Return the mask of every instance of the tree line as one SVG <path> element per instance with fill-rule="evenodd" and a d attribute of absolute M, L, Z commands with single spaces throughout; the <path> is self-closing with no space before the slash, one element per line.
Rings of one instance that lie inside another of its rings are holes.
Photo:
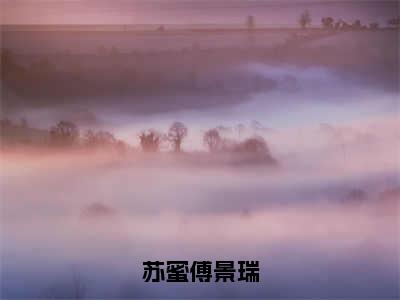
<path fill-rule="evenodd" d="M 59 122 L 46 131 L 47 139 L 43 139 L 49 146 L 60 149 L 66 149 L 76 147 L 82 147 L 86 149 L 97 149 L 116 150 L 121 152 L 125 152 L 129 149 L 129 145 L 123 141 L 118 139 L 110 131 L 88 129 L 82 135 L 77 125 L 73 122 L 64 120 Z M 223 134 L 225 127 L 220 126 L 205 131 L 202 138 L 203 144 L 209 153 L 216 154 L 220 153 L 241 154 L 247 154 L 268 157 L 272 162 L 273 159 L 266 141 L 262 136 L 256 135 L 239 141 L 232 138 L 225 138 Z M 161 152 L 162 145 L 166 145 L 175 153 L 179 153 L 183 152 L 182 144 L 188 135 L 189 130 L 185 124 L 178 121 L 172 123 L 167 132 L 163 132 L 153 129 L 142 130 L 138 136 L 138 142 L 142 151 L 150 153 Z M 24 129 L 28 132 L 29 126 L 26 120 L 22 119 L 20 124 L 15 124 L 8 119 L 0 120 L 0 128 L 2 133 L 9 131 L 16 127 L 20 129 Z M 28 133 L 20 143 L 25 144 L 30 144 Z"/>
<path fill-rule="evenodd" d="M 322 17 L 320 23 L 322 28 L 327 29 L 371 29 L 373 30 L 381 28 L 379 22 L 372 22 L 366 25 L 362 24 L 360 20 L 355 20 L 349 23 L 340 18 L 336 20 L 333 17 L 328 16 Z M 301 28 L 304 29 L 311 25 L 312 19 L 310 12 L 307 10 L 301 13 L 298 19 L 298 23 Z M 254 15 L 247 16 L 245 24 L 247 29 L 251 30 L 256 28 L 256 21 Z M 387 20 L 387 27 L 400 27 L 400 17 L 390 18 L 392 19 Z"/>

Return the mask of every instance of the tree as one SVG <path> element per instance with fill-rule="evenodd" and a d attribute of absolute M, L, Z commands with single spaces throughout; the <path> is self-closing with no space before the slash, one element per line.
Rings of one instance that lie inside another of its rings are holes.
<path fill-rule="evenodd" d="M 143 151 L 148 152 L 157 152 L 159 149 L 162 138 L 161 134 L 154 130 L 151 129 L 147 131 L 143 131 L 139 136 L 141 146 Z"/>
<path fill-rule="evenodd" d="M 183 123 L 179 122 L 174 122 L 171 126 L 168 133 L 168 139 L 171 143 L 173 147 L 175 152 L 181 152 L 181 146 L 183 139 L 187 136 L 188 132 L 187 128 Z"/>
<path fill-rule="evenodd" d="M 7 118 L 3 119 L 1 119 L 0 122 L 0 127 L 3 128 L 9 127 L 12 126 L 12 122 Z"/>
<path fill-rule="evenodd" d="M 52 127 L 50 130 L 50 141 L 52 145 L 63 146 L 70 146 L 74 144 L 75 144 L 79 137 L 79 132 L 77 127 L 74 123 L 67 121 L 60 121 L 57 125 Z"/>
<path fill-rule="evenodd" d="M 117 212 L 115 209 L 110 206 L 98 202 L 94 202 L 83 209 L 81 213 L 81 217 L 88 219 L 108 218 L 114 216 Z"/>
<path fill-rule="evenodd" d="M 298 19 L 299 25 L 300 25 L 302 29 L 304 29 L 309 25 L 310 25 L 312 21 L 311 18 L 310 14 L 308 10 L 305 10 L 300 16 L 299 21 Z"/>
<path fill-rule="evenodd" d="M 106 48 L 102 45 L 100 46 L 99 46 L 97 50 L 97 54 L 101 56 L 105 56 L 107 53 L 107 52 Z"/>
<path fill-rule="evenodd" d="M 269 154 L 269 150 L 266 142 L 264 138 L 260 136 L 254 136 L 256 137 L 249 138 L 238 144 L 235 148 L 235 152 L 246 153 L 254 153 Z"/>
<path fill-rule="evenodd" d="M 334 28 L 334 29 L 338 30 L 339 29 L 343 26 L 342 25 L 343 22 L 340 18 L 336 23 L 335 21 Z"/>
<path fill-rule="evenodd" d="M 118 56 L 120 53 L 119 49 L 117 48 L 118 47 L 112 46 L 111 51 L 111 55 L 114 56 Z"/>
<path fill-rule="evenodd" d="M 352 26 L 354 30 L 355 29 L 359 29 L 362 28 L 361 21 L 359 20 L 355 20 Z"/>
<path fill-rule="evenodd" d="M 346 21 L 342 21 L 341 24 L 341 29 L 347 29 L 351 28 L 351 24 L 350 26 Z"/>
<path fill-rule="evenodd" d="M 334 23 L 334 19 L 331 17 L 323 17 L 321 20 L 321 21 L 323 28 L 328 29 L 333 28 Z"/>
<path fill-rule="evenodd" d="M 87 146 L 91 147 L 108 146 L 112 146 L 116 145 L 117 141 L 117 140 L 114 136 L 114 135 L 109 132 L 105 131 L 101 131 L 95 132 L 91 130 L 89 130 L 85 133 L 84 140 L 84 144 Z"/>
<path fill-rule="evenodd" d="M 245 130 L 246 129 L 245 125 L 244 125 L 240 123 L 238 124 L 237 124 L 235 128 L 238 134 L 239 139 L 240 139 L 242 134 Z"/>
<path fill-rule="evenodd" d="M 251 163 L 262 164 L 277 165 L 278 163 L 272 156 L 268 147 L 267 143 L 263 137 L 259 136 L 253 136 L 255 137 L 248 138 L 241 142 L 239 142 L 232 140 L 223 139 L 221 143 L 221 149 L 224 153 L 231 154 L 234 158 L 237 163 Z"/>
<path fill-rule="evenodd" d="M 203 141 L 204 143 L 208 148 L 210 152 L 216 152 L 221 149 L 222 143 L 223 142 L 221 137 L 217 129 L 211 129 L 207 131 L 206 131 L 203 137 Z"/>
<path fill-rule="evenodd" d="M 387 22 L 389 26 L 399 27 L 400 25 L 400 17 L 396 17 L 398 18 L 393 18 L 388 20 Z"/>
<path fill-rule="evenodd" d="M 379 23 L 375 22 L 369 24 L 369 29 L 374 30 L 379 29 Z"/>
<path fill-rule="evenodd" d="M 25 129 L 29 127 L 28 124 L 27 120 L 25 119 L 27 118 L 21 118 L 20 123 L 20 127 L 21 127 Z"/>
<path fill-rule="evenodd" d="M 84 135 L 84 144 L 87 146 L 95 146 L 95 132 L 94 132 L 91 130 L 87 130 Z"/>
<path fill-rule="evenodd" d="M 162 32 L 166 31 L 165 30 L 165 26 L 164 25 L 160 25 L 157 29 L 157 31 Z"/>
<path fill-rule="evenodd" d="M 246 27 L 249 29 L 254 29 L 255 25 L 255 20 L 254 16 L 250 15 L 249 15 L 246 20 Z"/>
<path fill-rule="evenodd" d="M 353 189 L 345 196 L 344 201 L 351 203 L 359 203 L 364 202 L 367 198 L 367 194 L 364 190 L 360 189 Z"/>

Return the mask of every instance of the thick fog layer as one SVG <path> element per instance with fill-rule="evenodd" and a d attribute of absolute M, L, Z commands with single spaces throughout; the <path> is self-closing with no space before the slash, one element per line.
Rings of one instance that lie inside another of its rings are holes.
<path fill-rule="evenodd" d="M 105 154 L 91 155 L 90 160 L 86 153 L 41 155 L 32 153 L 9 154 L 3 159 L 2 186 L 2 287 L 4 297 L 74 297 L 74 292 L 78 287 L 88 297 L 174 297 L 178 296 L 229 297 L 395 297 L 398 293 L 398 204 L 399 198 L 398 163 L 396 151 L 385 146 L 385 139 L 394 137 L 382 135 L 379 144 L 372 137 L 366 140 L 370 151 L 364 151 L 362 135 L 343 131 L 348 142 L 346 158 L 335 140 L 330 140 L 322 150 L 313 149 L 313 161 L 305 159 L 309 150 L 305 145 L 293 150 L 292 158 L 282 159 L 283 165 L 277 169 L 264 168 L 218 167 L 197 164 L 195 156 L 188 159 L 167 154 L 157 156 L 138 154 L 118 158 Z M 186 284 L 160 284 L 160 288 L 143 283 L 141 262 L 145 260 L 192 259 L 258 259 L 261 263 L 261 284 L 211 284 L 206 286 Z M 341 132 L 340 128 L 326 126 L 318 134 L 322 136 L 328 132 Z"/>
<path fill-rule="evenodd" d="M 150 10 L 161 7 L 160 20 L 170 20 L 163 26 L 84 27 L 2 27 L 1 156 L 1 297 L 6 298 L 244 298 L 399 298 L 399 203 L 400 199 L 398 30 L 395 25 L 381 26 L 365 23 L 393 18 L 395 3 L 365 2 L 328 3 L 334 17 L 347 19 L 324 27 L 284 28 L 280 25 L 297 21 L 299 10 L 307 3 L 315 22 L 327 14 L 325 5 L 318 2 L 234 1 L 228 12 L 222 1 L 171 1 L 170 11 L 159 1 L 107 1 L 99 1 L 89 23 L 99 18 L 98 12 L 113 9 L 117 17 L 133 17 L 124 13 L 130 3 L 136 3 L 144 21 Z M 144 283 L 142 262 L 149 260 L 260 260 L 260 283 Z M 25 1 L 5 1 L 5 6 L 12 14 L 5 19 L 10 23 L 20 23 L 21 11 L 26 11 L 27 19 L 37 23 L 34 6 Z M 185 12 L 180 23 L 204 14 L 208 7 L 211 22 L 218 15 L 226 26 L 173 26 L 171 20 Z M 65 23 L 76 13 L 92 5 L 88 2 L 64 1 Z M 49 19 L 49 9 L 57 20 L 58 3 L 41 0 L 43 20 Z M 233 26 L 228 24 L 255 12 L 260 9 L 256 24 Z M 275 6 L 274 16 L 284 13 L 286 18 L 260 21 Z M 171 124 L 177 124 L 182 133 L 181 140 L 171 135 Z M 207 135 L 218 139 L 218 144 L 207 143 Z M 66 128 L 70 131 L 63 135 L 56 130 Z M 275 28 L 264 27 L 270 23 L 276 24 Z"/>

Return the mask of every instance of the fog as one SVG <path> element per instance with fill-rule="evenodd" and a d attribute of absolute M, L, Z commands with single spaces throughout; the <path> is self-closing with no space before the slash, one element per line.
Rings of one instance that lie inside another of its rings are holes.
<path fill-rule="evenodd" d="M 70 120 L 78 124 L 83 132 L 86 128 L 100 128 L 109 130 L 130 144 L 137 145 L 137 134 L 145 128 L 155 128 L 163 131 L 167 130 L 173 120 L 181 120 L 190 126 L 190 134 L 185 143 L 188 149 L 202 150 L 203 146 L 201 137 L 206 129 L 222 125 L 231 131 L 228 135 L 235 136 L 235 127 L 240 123 L 248 128 L 247 135 L 257 134 L 265 136 L 273 146 L 275 139 L 301 131 L 309 131 L 310 127 L 318 128 L 320 124 L 343 125 L 349 126 L 353 123 L 366 123 L 375 119 L 387 119 L 395 121 L 398 116 L 398 93 L 390 89 L 370 85 L 366 82 L 358 82 L 364 76 L 358 76 L 355 80 L 349 73 L 322 66 L 314 66 L 302 67 L 288 64 L 278 65 L 250 62 L 231 67 L 228 72 L 241 76 L 244 80 L 232 76 L 230 86 L 251 86 L 250 80 L 259 76 L 274 83 L 274 87 L 266 91 L 246 93 L 240 96 L 206 94 L 202 96 L 196 96 L 195 90 L 186 95 L 152 97 L 145 94 L 137 96 L 134 101 L 129 101 L 117 95 L 106 99 L 97 104 L 89 102 L 85 99 L 60 104 L 53 101 L 43 107 L 31 107 L 28 102 L 9 111 L 5 108 L 8 117 L 15 120 L 27 119 L 28 123 L 43 129 L 47 129 L 60 120 Z M 301 139 L 297 138 L 296 143 L 302 143 Z M 308 138 L 305 134 L 301 138 Z"/>
<path fill-rule="evenodd" d="M 382 163 L 382 145 L 369 155 L 350 143 L 346 165 L 326 146 L 322 155 L 314 155 L 313 166 L 301 164 L 293 165 L 287 159 L 278 169 L 205 166 L 168 154 L 154 156 L 137 153 L 124 158 L 102 153 L 88 157 L 86 153 L 57 153 L 45 155 L 22 152 L 2 155 L 2 289 L 4 297 L 44 297 L 48 298 L 73 297 L 78 281 L 83 287 L 85 297 L 292 297 L 398 297 L 398 204 L 399 198 L 398 157 L 395 152 L 385 156 L 386 163 Z M 145 284 L 141 278 L 143 270 L 141 263 L 146 260 L 199 259 L 217 260 L 221 258 L 234 260 L 243 259 L 258 259 L 261 264 L 261 284 L 161 284 Z M 296 159 L 304 156 L 304 148 L 298 148 Z M 362 198 L 354 196 L 354 190 L 362 190 Z"/>
<path fill-rule="evenodd" d="M 154 157 L 136 152 L 122 158 L 108 154 L 66 153 L 46 153 L 34 150 L 2 154 L 1 190 L 2 274 L 2 297 L 10 298 L 74 298 L 77 288 L 87 298 L 198 297 L 260 297 L 265 298 L 312 297 L 395 298 L 399 296 L 399 277 L 398 210 L 399 200 L 398 119 L 395 111 L 369 115 L 376 104 L 372 99 L 363 103 L 364 108 L 350 102 L 336 114 L 319 118 L 318 114 L 327 104 L 314 103 L 304 97 L 304 102 L 293 105 L 298 110 L 285 112 L 285 119 L 267 111 L 265 126 L 249 121 L 258 118 L 257 111 L 263 104 L 262 95 L 254 95 L 253 100 L 232 109 L 228 117 L 218 110 L 197 112 L 191 111 L 170 113 L 139 118 L 123 118 L 119 113 L 113 128 L 119 135 L 135 142 L 135 132 L 150 126 L 165 129 L 169 121 L 180 117 L 192 130 L 183 147 L 188 151 L 202 149 L 201 136 L 205 129 L 220 124 L 227 125 L 226 136 L 238 137 L 233 128 L 237 122 L 246 124 L 243 136 L 261 135 L 266 138 L 273 155 L 279 162 L 279 168 L 259 167 L 220 167 L 205 163 L 194 155 L 187 160 L 167 153 Z M 143 260 L 194 260 L 210 259 L 259 260 L 261 265 L 261 284 L 193 284 L 143 283 Z M 307 85 L 312 76 L 300 72 L 301 84 Z M 378 106 L 390 106 L 394 98 L 388 95 Z M 310 106 L 317 114 L 300 110 Z M 94 208 L 100 204 L 100 213 Z M 277 69 L 265 69 L 273 73 Z"/>
<path fill-rule="evenodd" d="M 224 1 L 171 1 L 170 10 L 158 1 L 100 1 L 94 12 L 81 23 L 114 23 L 115 19 L 103 19 L 99 13 L 114 10 L 114 16 L 132 18 L 126 11 L 131 2 L 138 5 L 137 17 L 147 23 L 149 10 L 156 9 L 167 28 L 158 31 L 154 26 L 99 27 L 2 27 L 2 63 L 0 173 L 1 195 L 1 297 L 6 298 L 378 298 L 400 298 L 399 255 L 400 147 L 398 30 L 394 28 L 281 28 L 281 24 L 292 24 L 307 3 L 315 21 L 326 15 L 328 6 L 334 18 L 361 18 L 363 23 L 390 19 L 397 4 L 372 2 L 313 2 L 235 1 L 226 12 Z M 260 283 L 144 283 L 142 262 L 150 260 L 260 260 Z M 40 23 L 34 12 L 41 7 L 43 22 L 63 24 L 78 23 L 81 9 L 91 7 L 90 2 L 64 1 L 64 19 L 60 17 L 58 4 L 46 0 L 35 6 L 25 1 L 5 1 L 5 6 L 11 13 L 5 23 L 20 23 L 22 11 L 32 23 Z M 138 137 L 145 129 L 154 129 L 166 134 L 174 121 L 180 121 L 189 129 L 180 153 L 172 153 L 170 144 L 155 153 L 148 153 Z M 106 147 L 84 147 L 84 134 L 88 129 L 109 131 L 124 142 L 125 151 L 112 151 Z M 67 146 L 52 145 L 50 128 L 62 120 L 70 121 L 79 128 L 80 138 Z M 239 153 L 229 148 L 230 142 L 239 144 L 253 137 L 265 139 L 266 161 L 253 153 Z M 210 11 L 206 20 L 213 21 L 218 14 L 223 27 L 173 26 L 172 21 L 186 12 L 178 23 L 205 15 L 204 11 Z M 206 131 L 215 127 L 228 147 L 214 153 L 207 150 L 203 138 Z M 245 15 L 255 11 L 260 10 L 256 29 L 233 27 L 229 22 L 243 23 Z M 268 20 L 270 7 L 275 9 Z M 286 17 L 278 18 L 280 10 Z"/>

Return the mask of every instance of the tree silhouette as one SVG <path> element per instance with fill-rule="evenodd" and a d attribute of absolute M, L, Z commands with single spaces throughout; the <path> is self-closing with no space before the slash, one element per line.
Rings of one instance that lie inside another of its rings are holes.
<path fill-rule="evenodd" d="M 91 130 L 87 130 L 84 135 L 83 140 L 84 138 L 84 144 L 87 146 L 95 146 L 95 132 Z"/>
<path fill-rule="evenodd" d="M 340 19 L 336 22 L 335 21 L 334 28 L 335 29 L 337 30 L 341 28 L 342 24 L 343 21 Z"/>
<path fill-rule="evenodd" d="M 216 152 L 221 149 L 222 143 L 223 142 L 221 137 L 217 129 L 211 129 L 207 131 L 206 131 L 203 137 L 203 141 L 204 143 L 208 148 L 210 152 Z"/>
<path fill-rule="evenodd" d="M 393 26 L 397 27 L 400 26 L 400 17 L 396 17 L 398 18 L 393 18 L 388 20 L 387 22 L 389 26 Z"/>
<path fill-rule="evenodd" d="M 321 20 L 322 26 L 326 29 L 334 28 L 333 27 L 334 23 L 334 19 L 331 17 L 323 17 Z"/>
<path fill-rule="evenodd" d="M 141 146 L 143 151 L 148 152 L 157 152 L 159 149 L 162 138 L 162 135 L 154 130 L 147 130 L 149 131 L 144 131 L 139 135 L 140 143 Z"/>
<path fill-rule="evenodd" d="M 120 53 L 119 49 L 115 46 L 112 46 L 110 54 L 113 56 L 118 56 Z"/>
<path fill-rule="evenodd" d="M 52 127 L 50 130 L 50 141 L 52 145 L 63 146 L 70 146 L 76 143 L 79 137 L 79 132 L 77 127 L 74 123 L 67 121 L 60 121 L 57 125 Z"/>
<path fill-rule="evenodd" d="M 342 21 L 341 26 L 342 29 L 347 29 L 351 28 L 351 25 L 345 21 Z"/>
<path fill-rule="evenodd" d="M 117 140 L 114 136 L 114 135 L 109 132 L 105 131 L 101 131 L 95 132 L 91 130 L 87 130 L 85 134 L 84 139 L 84 144 L 87 146 L 93 147 L 104 146 L 112 146 L 116 144 Z"/>
<path fill-rule="evenodd" d="M 238 134 L 239 139 L 241 138 L 242 134 L 245 130 L 246 129 L 245 125 L 244 125 L 240 123 L 238 124 L 237 124 L 235 128 Z"/>
<path fill-rule="evenodd" d="M 28 124 L 27 120 L 25 119 L 27 118 L 21 118 L 20 123 L 20 127 L 21 127 L 25 129 L 29 127 Z"/>
<path fill-rule="evenodd" d="M 99 46 L 97 50 L 97 54 L 101 56 L 105 56 L 107 53 L 107 49 L 102 45 L 100 46 Z"/>
<path fill-rule="evenodd" d="M 249 15 L 246 20 L 246 27 L 249 29 L 254 29 L 255 25 L 255 20 L 254 16 L 250 15 Z"/>
<path fill-rule="evenodd" d="M 254 136 L 256 137 L 249 138 L 238 144 L 235 148 L 235 152 L 244 153 L 254 153 L 265 154 L 269 154 L 269 149 L 266 142 L 264 138 L 260 136 Z"/>
<path fill-rule="evenodd" d="M 355 20 L 352 26 L 354 30 L 355 29 L 360 29 L 362 27 L 361 22 L 360 20 Z"/>
<path fill-rule="evenodd" d="M 84 135 L 83 140 L 83 145 L 89 148 L 103 148 L 109 150 L 114 150 L 121 154 L 125 154 L 129 147 L 126 143 L 121 140 L 116 139 L 113 134 L 107 131 L 98 131 L 96 132 L 92 130 L 87 130 Z"/>
<path fill-rule="evenodd" d="M 175 152 L 181 152 L 181 145 L 183 140 L 187 135 L 188 134 L 188 130 L 186 126 L 181 122 L 174 122 L 171 126 L 168 133 L 168 139 L 171 143 L 173 147 Z"/>
<path fill-rule="evenodd" d="M 367 194 L 364 190 L 360 189 L 353 189 L 347 193 L 343 200 L 346 202 L 351 203 L 360 203 L 366 200 L 367 198 Z"/>
<path fill-rule="evenodd" d="M 308 10 L 305 10 L 300 16 L 299 21 L 298 19 L 299 24 L 303 30 L 304 29 L 311 24 L 311 18 L 310 14 Z"/>
<path fill-rule="evenodd" d="M 266 163 L 272 165 L 277 165 L 277 161 L 273 158 L 271 154 L 267 144 L 264 138 L 260 136 L 255 136 L 244 140 L 244 141 L 234 145 L 233 152 L 237 154 L 241 157 L 243 157 L 244 161 L 251 163 L 257 162 L 258 163 Z"/>
<path fill-rule="evenodd" d="M 4 126 L 4 128 L 12 126 L 12 122 L 7 118 L 3 119 L 0 120 L 0 125 L 3 129 Z"/>
<path fill-rule="evenodd" d="M 369 24 L 369 29 L 370 29 L 374 30 L 379 29 L 379 23 L 375 22 L 373 22 Z"/>
<path fill-rule="evenodd" d="M 164 25 L 160 25 L 157 29 L 157 31 L 162 32 L 166 31 L 165 30 L 165 26 Z"/>

